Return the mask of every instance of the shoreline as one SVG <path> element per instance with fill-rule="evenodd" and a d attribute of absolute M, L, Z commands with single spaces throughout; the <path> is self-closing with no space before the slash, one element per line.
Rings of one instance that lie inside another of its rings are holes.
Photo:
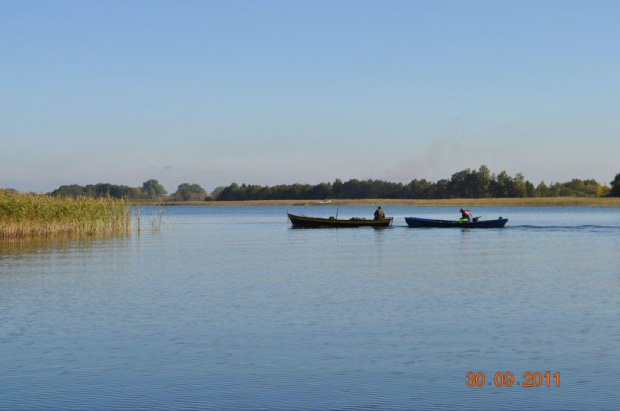
<path fill-rule="evenodd" d="M 620 197 L 593 198 L 589 197 L 543 197 L 541 198 L 500 198 L 436 199 L 335 199 L 328 203 L 320 203 L 324 200 L 258 200 L 236 201 L 150 201 L 130 202 L 135 205 L 196 206 L 216 207 L 229 206 L 318 206 L 367 205 L 406 205 L 422 207 L 451 206 L 466 207 L 481 206 L 508 207 L 525 207 L 529 206 L 550 207 L 563 206 L 620 208 Z"/>

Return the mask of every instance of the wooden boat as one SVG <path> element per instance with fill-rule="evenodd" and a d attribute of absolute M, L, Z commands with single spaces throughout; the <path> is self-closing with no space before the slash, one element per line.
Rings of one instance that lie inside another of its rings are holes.
<path fill-rule="evenodd" d="M 391 224 L 393 219 L 392 217 L 378 220 L 368 220 L 361 218 L 357 218 L 355 217 L 347 220 L 343 219 L 337 219 L 333 217 L 327 218 L 308 217 L 306 216 L 287 213 L 288 216 L 292 223 L 293 227 L 308 228 L 337 228 L 360 227 L 387 227 Z"/>
<path fill-rule="evenodd" d="M 405 217 L 406 222 L 409 227 L 420 228 L 503 228 L 508 221 L 507 219 L 500 217 L 496 220 L 485 220 L 481 221 L 467 222 L 440 220 L 422 218 L 412 217 Z"/>

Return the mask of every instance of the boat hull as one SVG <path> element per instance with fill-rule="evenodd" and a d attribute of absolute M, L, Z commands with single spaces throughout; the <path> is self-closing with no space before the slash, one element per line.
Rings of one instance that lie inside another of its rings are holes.
<path fill-rule="evenodd" d="M 508 221 L 507 219 L 500 218 L 496 220 L 486 220 L 474 222 L 463 222 L 420 218 L 414 217 L 405 217 L 405 221 L 409 227 L 420 228 L 503 228 Z"/>
<path fill-rule="evenodd" d="M 321 218 L 302 216 L 287 213 L 293 227 L 298 228 L 344 228 L 367 227 L 387 227 L 391 224 L 393 219 L 392 217 L 378 220 L 351 219 L 347 220 L 330 218 Z"/>

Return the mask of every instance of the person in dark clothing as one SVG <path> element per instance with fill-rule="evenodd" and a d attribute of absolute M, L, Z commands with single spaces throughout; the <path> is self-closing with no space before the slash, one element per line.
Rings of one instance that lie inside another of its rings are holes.
<path fill-rule="evenodd" d="M 385 219 L 385 214 L 381 206 L 379 206 L 375 212 L 374 215 L 374 219 L 376 220 Z"/>

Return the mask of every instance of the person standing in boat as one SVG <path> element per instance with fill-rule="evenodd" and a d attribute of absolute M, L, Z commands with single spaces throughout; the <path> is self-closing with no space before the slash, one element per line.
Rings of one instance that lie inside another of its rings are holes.
<path fill-rule="evenodd" d="M 374 215 L 374 220 L 378 220 L 385 219 L 385 214 L 381 206 L 379 206 L 375 212 Z"/>
<path fill-rule="evenodd" d="M 469 210 L 461 209 L 460 210 L 462 216 L 460 220 L 461 222 L 465 222 L 466 221 L 471 223 L 473 220 L 471 212 Z"/>

